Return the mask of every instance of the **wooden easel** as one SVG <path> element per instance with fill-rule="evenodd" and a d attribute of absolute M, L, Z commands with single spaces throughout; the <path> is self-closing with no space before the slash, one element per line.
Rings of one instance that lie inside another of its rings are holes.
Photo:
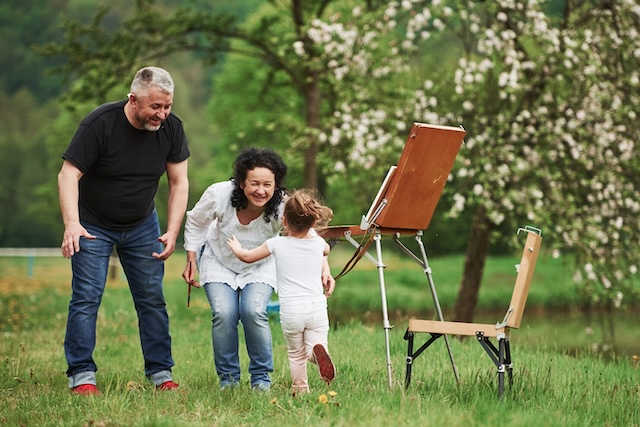
<path fill-rule="evenodd" d="M 436 312 L 440 321 L 444 321 L 422 238 L 423 230 L 427 229 L 466 133 L 462 128 L 424 124 L 416 122 L 412 127 L 396 168 L 391 168 L 368 212 L 363 218 L 359 226 L 331 226 L 323 232 L 323 237 L 330 239 L 345 239 L 356 247 L 356 252 L 338 277 L 347 273 L 364 255 L 377 266 L 382 303 L 383 325 L 385 333 L 388 385 L 392 387 L 392 370 L 389 346 L 389 331 L 391 327 L 389 322 L 384 277 L 385 265 L 382 260 L 382 250 L 381 239 L 383 235 L 392 235 L 394 240 L 404 252 L 421 266 L 428 280 Z M 417 256 L 399 240 L 402 236 L 414 235 L 421 253 Z M 460 378 L 453 358 L 447 337 L 444 336 L 456 380 Z M 373 257 L 367 250 L 372 241 L 375 241 L 377 257 Z M 352 238 L 357 235 L 363 235 L 361 241 L 357 242 Z"/>

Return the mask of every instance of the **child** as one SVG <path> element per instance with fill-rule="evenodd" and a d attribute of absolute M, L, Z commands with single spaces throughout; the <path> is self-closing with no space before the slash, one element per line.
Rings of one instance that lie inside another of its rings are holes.
<path fill-rule="evenodd" d="M 287 344 L 293 393 L 304 393 L 309 391 L 307 372 L 307 360 L 317 364 L 322 378 L 328 384 L 335 378 L 335 368 L 327 350 L 329 325 L 326 299 L 332 294 L 335 281 L 323 289 L 321 274 L 324 256 L 328 256 L 330 248 L 323 238 L 319 237 L 313 229 L 326 226 L 333 216 L 332 210 L 320 203 L 315 192 L 304 189 L 294 192 L 285 203 L 283 217 L 284 235 L 272 238 L 254 249 L 244 249 L 234 235 L 228 241 L 229 247 L 240 260 L 250 263 L 263 259 L 273 254 L 275 258 L 278 290 L 280 305 L 280 323 Z"/>

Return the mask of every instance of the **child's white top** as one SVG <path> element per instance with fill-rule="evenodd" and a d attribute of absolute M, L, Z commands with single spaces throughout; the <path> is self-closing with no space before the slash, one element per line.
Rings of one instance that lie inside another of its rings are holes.
<path fill-rule="evenodd" d="M 281 307 L 281 312 L 294 311 L 300 302 L 311 298 L 326 306 L 326 298 L 323 291 L 322 278 L 322 269 L 326 244 L 324 239 L 316 235 L 314 237 L 302 239 L 288 236 L 280 236 L 269 239 L 266 243 L 272 256 L 268 258 L 275 258 L 278 289 L 278 295 Z"/>

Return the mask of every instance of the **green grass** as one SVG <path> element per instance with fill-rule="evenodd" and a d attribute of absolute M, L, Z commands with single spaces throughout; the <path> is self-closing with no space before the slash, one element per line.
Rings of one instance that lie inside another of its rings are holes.
<path fill-rule="evenodd" d="M 385 282 L 389 310 L 423 314 L 433 313 L 433 302 L 429 288 L 428 279 L 421 266 L 404 256 L 387 250 L 383 255 Z M 554 259 L 543 253 L 539 259 L 530 291 L 527 306 L 550 310 L 568 309 L 579 305 L 578 293 L 571 281 L 572 272 L 562 259 Z M 344 312 L 361 312 L 381 309 L 378 275 L 375 264 L 363 258 L 355 268 L 337 282 L 338 290 L 331 304 L 337 318 Z M 489 257 L 486 265 L 477 307 L 478 312 L 500 312 L 504 314 L 510 299 L 516 275 L 515 264 L 519 263 L 520 256 L 511 256 Z M 464 256 L 448 256 L 444 257 L 429 258 L 429 263 L 441 306 L 444 311 L 452 311 L 460 285 Z M 334 249 L 330 257 L 332 271 L 338 271 L 352 253 L 346 245 Z"/>
<path fill-rule="evenodd" d="M 216 426 L 293 425 L 370 426 L 422 425 L 479 426 L 505 424 L 524 426 L 582 426 L 587 425 L 640 426 L 640 374 L 637 357 L 620 357 L 611 361 L 586 350 L 569 352 L 560 344 L 571 337 L 552 331 L 537 333 L 524 316 L 523 328 L 512 335 L 514 387 L 507 387 L 502 404 L 497 399 L 496 368 L 475 340 L 450 340 L 462 384 L 455 382 L 443 342 L 438 341 L 415 360 L 411 388 L 404 390 L 406 343 L 403 339 L 406 315 L 401 310 L 403 304 L 419 311 L 432 304 L 422 270 L 415 264 L 416 277 L 410 267 L 399 269 L 390 257 L 386 274 L 391 322 L 390 345 L 394 386 L 387 387 L 384 333 L 379 321 L 363 322 L 366 312 L 377 313 L 380 298 L 376 270 L 364 264 L 339 281 L 335 295 L 328 301 L 332 310 L 341 307 L 361 316 L 334 322 L 328 340 L 339 375 L 330 387 L 337 394 L 322 404 L 318 398 L 329 390 L 310 366 L 311 393 L 303 397 L 291 397 L 285 344 L 276 318 L 272 322 L 275 367 L 272 392 L 265 394 L 253 393 L 248 386 L 246 350 L 242 349 L 243 383 L 238 390 L 219 392 L 212 359 L 210 328 L 210 309 L 202 291 L 194 290 L 190 308 L 186 308 L 186 287 L 179 276 L 184 258 L 178 253 L 167 265 L 166 293 L 171 323 L 176 381 L 181 382 L 180 392 L 158 393 L 144 377 L 135 313 L 127 286 L 121 276 L 109 281 L 100 312 L 95 359 L 100 368 L 97 377 L 102 396 L 86 398 L 71 395 L 68 390 L 63 345 L 69 290 L 68 260 L 37 259 L 33 279 L 24 279 L 25 265 L 20 259 L 0 260 L 0 425 L 135 426 Z M 431 265 L 443 305 L 451 304 L 457 290 L 461 259 L 433 259 Z M 486 305 L 494 298 L 506 307 L 511 290 L 502 282 L 512 281 L 513 260 L 506 258 L 488 264 L 485 275 L 502 279 L 490 284 L 486 280 L 482 290 L 495 297 L 481 297 Z M 547 259 L 539 263 L 532 289 L 547 288 L 539 298 L 568 292 L 556 283 L 566 274 Z M 545 301 L 541 307 L 554 308 L 552 301 Z M 408 275 L 398 281 L 396 272 Z M 428 335 L 419 333 L 417 343 Z M 423 293 L 419 300 L 413 292 Z"/>

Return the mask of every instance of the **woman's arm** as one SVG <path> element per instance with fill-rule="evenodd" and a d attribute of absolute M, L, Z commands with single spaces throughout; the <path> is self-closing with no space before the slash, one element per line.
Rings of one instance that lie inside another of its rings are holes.
<path fill-rule="evenodd" d="M 205 241 L 209 227 L 216 217 L 219 208 L 217 200 L 221 197 L 219 182 L 208 187 L 197 202 L 190 211 L 186 212 L 186 219 L 184 227 L 184 248 L 188 251 L 197 252 L 199 248 Z"/>

